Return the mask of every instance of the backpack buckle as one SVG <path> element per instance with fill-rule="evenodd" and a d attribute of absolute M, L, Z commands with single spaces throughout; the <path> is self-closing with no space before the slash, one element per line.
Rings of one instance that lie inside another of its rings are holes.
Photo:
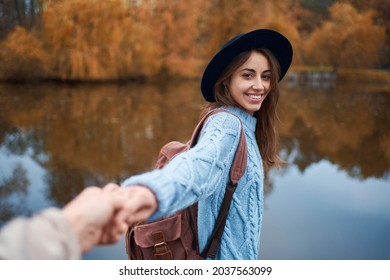
<path fill-rule="evenodd" d="M 169 250 L 167 244 L 165 242 L 162 242 L 154 244 L 154 249 L 156 253 L 167 251 Z"/>
<path fill-rule="evenodd" d="M 154 233 L 155 242 L 157 242 L 154 245 L 154 254 L 157 260 L 173 260 L 173 256 L 171 251 L 166 243 L 162 232 L 158 232 Z"/>

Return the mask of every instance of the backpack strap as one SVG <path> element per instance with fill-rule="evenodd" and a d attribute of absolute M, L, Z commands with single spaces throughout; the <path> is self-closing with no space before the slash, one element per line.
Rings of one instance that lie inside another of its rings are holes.
<path fill-rule="evenodd" d="M 234 186 L 238 181 L 244 173 L 246 169 L 247 159 L 247 144 L 245 139 L 245 135 L 241 121 L 237 116 L 241 124 L 241 132 L 240 139 L 235 155 L 230 171 L 230 179 Z M 194 131 L 190 140 L 190 147 L 193 147 L 196 143 L 205 122 L 209 117 L 217 113 L 221 112 L 225 112 L 234 115 L 234 114 L 226 110 L 222 109 L 216 109 L 208 112 L 199 122 Z"/>
<path fill-rule="evenodd" d="M 240 141 L 237 148 L 230 171 L 230 179 L 226 187 L 224 198 L 212 233 L 204 249 L 199 255 L 205 259 L 206 257 L 215 258 L 217 252 L 219 248 L 221 239 L 223 233 L 234 192 L 236 188 L 238 180 L 242 177 L 246 169 L 247 161 L 247 146 L 244 132 L 243 127 L 241 122 L 241 130 Z M 198 138 L 204 123 L 208 117 L 219 112 L 225 112 L 233 114 L 223 109 L 217 109 L 207 113 L 201 120 L 195 129 L 191 139 L 191 148 L 195 143 Z"/>
<path fill-rule="evenodd" d="M 226 221 L 235 189 L 237 184 L 233 185 L 230 180 L 227 186 L 224 197 L 215 226 L 211 235 L 204 249 L 199 255 L 205 259 L 206 257 L 215 258 L 220 245 L 222 234 L 223 234 Z"/>

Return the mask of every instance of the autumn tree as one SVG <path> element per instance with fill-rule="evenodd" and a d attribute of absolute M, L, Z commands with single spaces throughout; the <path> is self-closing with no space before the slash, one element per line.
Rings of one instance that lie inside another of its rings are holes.
<path fill-rule="evenodd" d="M 324 22 L 321 26 L 313 32 L 304 47 L 305 51 L 305 60 L 306 64 L 331 66 L 336 69 L 340 67 L 374 67 L 379 64 L 381 47 L 385 44 L 385 28 L 374 23 L 375 13 L 372 9 L 364 12 L 358 12 L 351 4 L 345 3 L 335 3 L 330 9 L 330 19 Z"/>
<path fill-rule="evenodd" d="M 0 38 L 3 39 L 16 25 L 21 26 L 29 30 L 31 30 L 33 26 L 35 26 L 39 20 L 42 9 L 43 0 L 2 0 L 0 3 Z"/>
<path fill-rule="evenodd" d="M 120 79 L 143 74 L 155 71 L 153 63 L 145 63 L 140 59 L 131 39 L 134 31 L 134 22 L 130 8 L 124 1 L 118 0 L 107 1 L 87 0 L 68 0 L 66 1 L 49 1 L 43 16 L 43 23 L 42 40 L 51 57 L 52 64 L 51 75 L 66 80 L 78 79 L 83 80 Z M 145 57 L 155 55 L 155 49 L 147 36 L 140 44 L 149 44 L 148 48 L 142 49 Z"/>
<path fill-rule="evenodd" d="M 356 7 L 357 7 L 358 11 L 363 11 L 371 9 L 376 11 L 376 15 L 374 19 L 375 23 L 384 27 L 386 31 L 386 41 L 383 52 L 381 56 L 381 67 L 389 67 L 390 65 L 390 7 L 390 1 L 386 0 L 367 0 L 363 1 L 359 0 L 342 0 L 344 1 L 348 1 Z"/>
<path fill-rule="evenodd" d="M 43 49 L 42 42 L 37 37 L 37 33 L 33 32 L 28 32 L 25 28 L 17 26 L 0 45 L 0 77 L 9 80 L 32 79 L 45 77 L 47 70 L 47 63 L 49 63 L 49 56 Z"/>
<path fill-rule="evenodd" d="M 320 7 L 328 7 L 333 1 L 329 0 L 324 4 L 318 0 L 284 1 L 249 0 L 238 0 L 233 3 L 227 0 L 201 0 L 193 1 L 171 0 L 112 0 L 108 1 L 88 0 L 27 0 L 13 2 L 35 3 L 39 9 L 39 22 L 33 29 L 17 26 L 0 44 L 0 78 L 13 79 L 45 78 L 65 80 L 125 80 L 136 77 L 164 77 L 198 77 L 209 59 L 226 41 L 237 34 L 260 28 L 269 28 L 280 32 L 291 40 L 294 50 L 294 64 L 330 65 L 334 67 L 371 67 L 386 63 L 389 49 L 384 49 L 386 24 L 383 15 L 379 21 L 373 11 L 364 7 L 376 8 L 378 5 L 360 5 L 358 10 L 345 0 L 332 5 L 328 13 L 321 10 L 321 19 L 328 16 L 327 20 L 315 22 L 318 27 L 313 30 L 301 21 L 312 18 Z M 303 5 L 313 4 L 310 15 L 304 16 Z M 6 1 L 7 5 L 0 6 L 0 12 L 7 7 L 7 11 L 12 6 L 10 1 Z M 370 0 L 370 3 L 376 3 L 384 0 Z M 0 13 L 0 18 L 4 20 L 4 15 Z M 350 0 L 356 4 L 360 1 Z"/>
<path fill-rule="evenodd" d="M 165 1 L 135 1 L 113 0 L 109 1 L 87 0 L 47 0 L 42 15 L 41 24 L 31 32 L 15 29 L 0 48 L 0 58 L 5 61 L 2 66 L 6 69 L 22 65 L 25 72 L 19 71 L 4 73 L 1 77 L 6 78 L 15 74 L 22 78 L 30 78 L 29 70 L 34 74 L 33 67 L 45 68 L 45 73 L 40 77 L 65 80 L 118 80 L 141 76 L 151 76 L 164 74 L 171 76 L 193 76 L 198 74 L 200 56 L 196 53 L 199 49 L 197 32 L 198 28 L 197 24 L 201 2 L 193 1 L 189 3 L 182 1 L 169 0 Z M 44 67 L 38 62 L 30 66 L 32 59 L 23 58 L 37 52 L 45 53 L 48 59 L 40 62 L 45 63 Z M 31 39 L 34 45 L 28 43 L 24 44 L 24 51 L 13 50 L 12 46 Z M 14 63 L 21 59 L 23 63 Z"/>
<path fill-rule="evenodd" d="M 322 21 L 326 20 L 329 16 L 329 8 L 333 2 L 333 0 L 323 1 L 325 0 L 299 0 L 297 5 L 294 8 L 294 15 L 296 18 L 299 31 L 302 37 L 305 38 L 313 32 L 317 28 L 321 26 Z"/>
<path fill-rule="evenodd" d="M 203 1 L 191 1 L 169 0 L 156 1 L 152 0 L 144 0 L 133 8 L 141 12 L 136 14 L 137 19 L 135 25 L 137 29 L 149 29 L 148 34 L 138 34 L 142 36 L 135 34 L 134 38 L 136 41 L 141 42 L 146 39 L 157 49 L 153 59 L 159 63 L 159 75 L 163 76 L 180 77 L 194 76 L 199 68 L 200 62 L 200 58 L 198 52 L 200 48 L 199 34 L 200 34 L 198 23 L 199 17 L 203 3 Z"/>
<path fill-rule="evenodd" d="M 238 0 L 233 2 L 228 0 L 215 0 L 211 1 L 206 1 L 205 8 L 206 11 L 202 17 L 202 22 L 205 27 L 203 32 L 204 50 L 203 54 L 206 61 L 229 39 L 238 34 L 261 28 L 269 28 L 280 32 L 288 37 L 293 42 L 294 49 L 298 51 L 294 54 L 299 54 L 298 48 L 300 37 L 296 26 L 296 22 L 293 14 L 294 10 L 293 8 L 296 4 L 294 0 L 277 1 L 255 0 Z"/>

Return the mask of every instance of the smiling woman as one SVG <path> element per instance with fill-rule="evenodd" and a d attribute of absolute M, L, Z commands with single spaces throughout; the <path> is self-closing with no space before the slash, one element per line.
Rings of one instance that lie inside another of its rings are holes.
<path fill-rule="evenodd" d="M 251 51 L 245 63 L 236 69 L 232 75 L 230 80 L 225 85 L 236 103 L 250 114 L 252 115 L 261 108 L 262 103 L 270 91 L 271 73 L 269 69 L 269 64 L 267 59 L 261 52 L 255 51 Z"/>
<path fill-rule="evenodd" d="M 245 102 L 251 111 L 250 113 L 256 120 L 256 141 L 262 156 L 262 160 L 266 163 L 266 167 L 275 165 L 279 167 L 280 161 L 276 153 L 277 139 L 275 133 L 276 109 L 280 94 L 279 89 L 279 83 L 285 75 L 292 61 L 292 47 L 288 40 L 281 35 L 280 36 L 270 30 L 257 30 L 245 34 L 241 34 L 235 37 L 225 44 L 221 51 L 215 55 L 208 65 L 203 75 L 201 85 L 202 91 L 206 100 L 211 102 L 206 107 L 203 114 L 210 110 L 214 109 L 221 106 L 232 106 L 249 111 L 243 106 Z M 262 34 L 267 41 L 267 43 L 256 39 L 257 33 Z M 263 95 L 258 102 L 258 97 L 254 96 L 255 91 L 257 95 Z M 250 72 L 238 73 L 241 71 L 248 71 Z M 252 97 L 247 96 L 249 92 Z M 239 103 L 235 98 L 241 100 Z M 238 88 L 238 80 L 240 85 Z"/>
<path fill-rule="evenodd" d="M 226 43 L 209 62 L 202 76 L 201 89 L 204 99 L 209 102 L 204 113 L 208 113 L 212 110 L 222 108 L 224 112 L 217 112 L 207 120 L 195 145 L 190 149 L 174 157 L 164 168 L 133 176 L 125 180 L 122 184 L 126 189 L 127 194 L 130 224 L 141 222 L 146 218 L 151 222 L 170 215 L 197 202 L 197 223 L 194 230 L 199 242 L 194 249 L 204 258 L 203 250 L 207 248 L 208 240 L 212 233 L 220 209 L 233 160 L 243 129 L 247 148 L 248 158 L 244 175 L 235 185 L 233 198 L 222 235 L 215 250 L 216 254 L 208 254 L 207 259 L 257 259 L 260 237 L 263 205 L 264 167 L 278 166 L 280 161 L 276 152 L 276 140 L 274 123 L 276 118 L 276 107 L 279 96 L 278 83 L 286 73 L 292 61 L 292 47 L 288 39 L 276 31 L 265 29 L 260 29 L 236 36 Z M 149 201 L 142 200 L 142 197 L 150 193 L 155 197 Z M 161 230 L 164 240 L 168 240 L 170 232 Z M 134 240 L 140 239 L 137 235 L 137 229 L 134 229 Z M 154 208 L 152 213 L 142 210 Z"/>

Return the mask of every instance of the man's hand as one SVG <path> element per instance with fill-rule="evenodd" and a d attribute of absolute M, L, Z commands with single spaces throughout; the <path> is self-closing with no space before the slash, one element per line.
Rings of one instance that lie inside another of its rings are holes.
<path fill-rule="evenodd" d="M 114 184 L 107 184 L 104 188 L 94 187 L 87 187 L 75 198 L 66 205 L 62 210 L 63 214 L 70 224 L 72 228 L 78 237 L 81 245 L 81 249 L 83 253 L 89 251 L 93 246 L 98 245 L 112 244 L 118 241 L 127 228 L 128 224 L 126 224 L 124 219 L 117 218 L 117 214 L 124 208 L 124 196 L 120 187 Z"/>

